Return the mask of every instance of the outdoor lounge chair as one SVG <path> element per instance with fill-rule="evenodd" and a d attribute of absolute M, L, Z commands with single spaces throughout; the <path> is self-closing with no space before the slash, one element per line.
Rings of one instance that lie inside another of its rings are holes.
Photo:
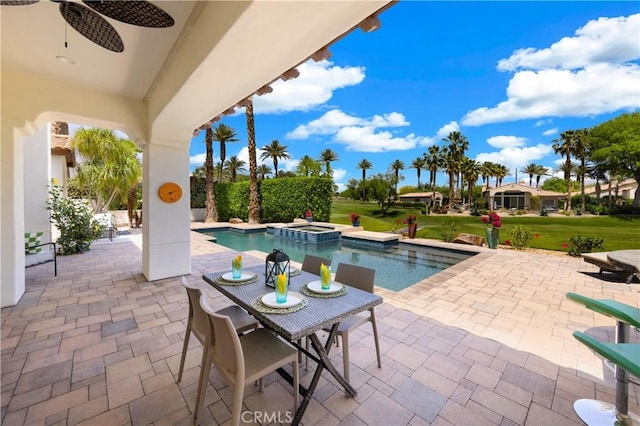
<path fill-rule="evenodd" d="M 633 274 L 613 264 L 608 260 L 607 256 L 609 252 L 601 252 L 597 253 L 585 253 L 581 254 L 585 262 L 592 264 L 600 268 L 599 275 L 602 275 L 603 271 L 614 273 L 622 279 L 626 281 L 630 279 Z"/>

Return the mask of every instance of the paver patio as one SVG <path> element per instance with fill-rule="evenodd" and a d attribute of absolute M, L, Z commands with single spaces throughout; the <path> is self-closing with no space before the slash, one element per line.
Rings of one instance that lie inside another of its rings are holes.
<path fill-rule="evenodd" d="M 599 359 L 570 335 L 575 329 L 611 339 L 615 322 L 564 298 L 567 291 L 595 298 L 609 298 L 640 307 L 640 285 L 601 280 L 597 275 L 597 268 L 579 259 L 513 251 L 480 249 L 476 256 L 400 292 L 376 289 L 386 302 L 377 308 L 383 368 L 377 369 L 370 328 L 366 325 L 355 332 L 351 341 L 351 379 L 359 395 L 347 399 L 332 378 L 325 373 L 303 419 L 304 425 L 402 425 L 580 425 L 571 405 L 578 398 L 596 398 L 613 403 L 615 393 L 612 374 Z M 51 263 L 26 269 L 26 293 L 16 306 L 2 309 L 1 407 L 3 424 L 92 425 L 190 424 L 194 405 L 202 350 L 196 339 L 192 339 L 182 382 L 176 381 L 188 310 L 187 296 L 178 278 L 147 282 L 141 272 L 141 234 L 96 242 L 86 254 L 59 257 L 59 276 L 54 278 Z M 249 385 L 245 394 L 246 420 L 269 424 L 288 419 L 284 412 L 291 402 L 290 386 L 276 374 L 268 376 L 264 393 Z M 236 252 L 210 243 L 205 235 L 191 232 L 192 272 L 189 280 L 200 285 L 217 309 L 231 302 L 201 281 L 202 273 L 226 270 Z M 200 424 L 223 424 L 229 420 L 232 391 L 213 368 Z M 630 385 L 630 411 L 640 413 L 640 386 Z M 262 265 L 262 258 L 245 254 L 245 266 Z M 337 367 L 342 365 L 341 351 L 334 348 L 331 354 Z M 302 383 L 310 382 L 312 370 L 301 369 Z M 639 331 L 632 330 L 633 339 L 639 340 Z M 280 418 L 263 416 L 280 412 Z"/>

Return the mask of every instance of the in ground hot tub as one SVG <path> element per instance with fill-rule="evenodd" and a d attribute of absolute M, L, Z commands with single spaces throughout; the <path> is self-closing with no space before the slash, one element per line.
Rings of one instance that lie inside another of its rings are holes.
<path fill-rule="evenodd" d="M 273 235 L 279 238 L 288 239 L 305 243 L 316 244 L 320 244 L 339 241 L 342 233 L 331 227 L 325 227 L 314 225 L 301 224 L 299 225 L 289 225 L 289 226 L 273 228 Z"/>

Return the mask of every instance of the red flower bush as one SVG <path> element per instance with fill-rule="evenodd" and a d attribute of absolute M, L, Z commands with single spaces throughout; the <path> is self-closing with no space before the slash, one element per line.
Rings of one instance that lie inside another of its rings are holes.
<path fill-rule="evenodd" d="M 403 221 L 402 223 L 405 224 L 411 224 L 415 222 L 416 220 L 416 216 L 414 215 L 408 215 Z"/>
<path fill-rule="evenodd" d="M 480 220 L 484 223 L 490 224 L 495 228 L 501 228 L 502 226 L 501 218 L 498 214 L 494 212 L 490 212 L 488 216 L 482 216 Z"/>
<path fill-rule="evenodd" d="M 359 221 L 360 217 L 361 216 L 357 213 L 350 213 L 350 218 L 352 222 L 354 222 Z"/>
<path fill-rule="evenodd" d="M 309 209 L 308 208 L 305 212 L 305 217 L 312 217 L 313 215 L 312 211 Z"/>
<path fill-rule="evenodd" d="M 505 245 L 510 246 L 511 246 L 511 242 L 508 238 L 506 241 L 505 239 Z"/>

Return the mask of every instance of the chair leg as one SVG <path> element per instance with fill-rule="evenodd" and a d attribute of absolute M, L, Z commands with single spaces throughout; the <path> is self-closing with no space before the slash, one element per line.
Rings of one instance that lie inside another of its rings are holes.
<path fill-rule="evenodd" d="M 203 350 L 203 353 L 201 367 L 198 389 L 196 399 L 196 405 L 193 413 L 194 423 L 197 424 L 197 418 L 202 405 L 204 404 L 204 399 L 206 392 L 207 385 L 209 380 L 209 376 L 211 365 L 210 352 L 209 354 L 210 348 L 208 344 Z"/>
<path fill-rule="evenodd" d="M 244 390 L 244 386 L 242 381 L 237 381 L 234 386 L 234 394 L 233 399 L 232 412 L 231 425 L 236 426 L 240 424 L 242 408 Z"/>
<path fill-rule="evenodd" d="M 191 319 L 189 319 L 187 325 L 183 346 L 181 359 L 178 377 L 177 382 L 180 382 L 182 377 L 188 346 L 191 333 Z"/>
<path fill-rule="evenodd" d="M 375 345 L 377 358 L 378 368 L 381 368 L 381 360 L 379 342 L 377 327 L 375 316 L 373 309 L 371 311 L 371 321 L 373 330 L 374 338 Z"/>
<path fill-rule="evenodd" d="M 343 351 L 343 374 L 347 382 L 349 382 L 349 349 L 348 336 L 348 332 L 341 335 L 343 348 L 342 353 Z"/>
<path fill-rule="evenodd" d="M 299 405 L 299 363 L 297 360 L 292 362 L 293 370 L 293 386 L 294 406 L 293 413 L 295 413 L 296 412 Z"/>
<path fill-rule="evenodd" d="M 309 336 L 305 337 L 305 348 L 308 353 L 309 350 Z M 308 371 L 308 363 L 309 363 L 308 359 L 308 355 L 305 354 L 305 371 Z"/>

